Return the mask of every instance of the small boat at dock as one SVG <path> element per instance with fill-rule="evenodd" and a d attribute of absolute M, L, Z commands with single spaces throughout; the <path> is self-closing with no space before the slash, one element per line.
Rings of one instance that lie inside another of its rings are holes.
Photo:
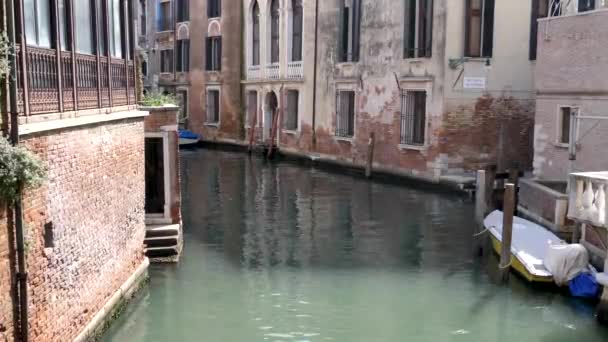
<path fill-rule="evenodd" d="M 179 145 L 180 147 L 191 146 L 196 145 L 201 139 L 200 135 L 197 134 L 187 130 L 179 130 L 178 135 L 179 133 Z"/>
<path fill-rule="evenodd" d="M 544 260 L 551 245 L 562 245 L 566 243 L 548 230 L 539 225 L 519 217 L 514 217 L 513 222 L 513 230 L 511 250 L 511 268 L 530 282 L 545 283 L 549 283 L 554 281 L 552 273 L 545 267 Z M 497 210 L 488 215 L 484 221 L 484 225 L 491 235 L 492 245 L 495 252 L 500 255 L 501 251 L 502 232 L 503 222 L 503 212 Z"/>

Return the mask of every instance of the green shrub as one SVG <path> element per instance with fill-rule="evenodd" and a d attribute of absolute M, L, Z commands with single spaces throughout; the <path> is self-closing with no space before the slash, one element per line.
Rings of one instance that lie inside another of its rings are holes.
<path fill-rule="evenodd" d="M 4 32 L 0 32 L 0 78 L 4 78 L 5 76 L 9 74 L 10 70 L 9 61 L 9 57 L 13 55 L 13 50 L 8 39 L 8 38 Z"/>
<path fill-rule="evenodd" d="M 36 187 L 42 184 L 46 176 L 46 170 L 40 160 L 31 152 L 22 146 L 14 146 L 9 143 L 7 139 L 0 137 L 0 199 L 9 202 L 15 201 L 19 193 L 19 185 L 24 189 Z"/>
<path fill-rule="evenodd" d="M 168 94 L 163 94 L 159 92 L 154 92 L 146 94 L 141 102 L 142 106 L 156 107 L 166 105 L 177 105 L 177 100 L 174 95 Z"/>

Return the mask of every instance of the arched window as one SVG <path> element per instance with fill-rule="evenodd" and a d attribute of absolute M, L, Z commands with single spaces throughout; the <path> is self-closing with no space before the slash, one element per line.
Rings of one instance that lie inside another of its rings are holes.
<path fill-rule="evenodd" d="M 279 42 L 280 38 L 279 29 L 280 17 L 279 0 L 272 0 L 271 7 L 271 63 L 279 63 Z"/>
<path fill-rule="evenodd" d="M 252 65 L 260 65 L 260 15 L 259 6 L 257 0 L 254 0 L 254 4 L 252 10 Z"/>
<path fill-rule="evenodd" d="M 292 48 L 291 61 L 302 61 L 302 49 L 303 14 L 302 0 L 292 0 Z"/>

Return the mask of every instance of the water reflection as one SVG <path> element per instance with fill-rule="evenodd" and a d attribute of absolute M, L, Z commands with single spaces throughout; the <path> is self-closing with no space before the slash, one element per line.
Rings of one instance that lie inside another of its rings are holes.
<path fill-rule="evenodd" d="M 398 186 L 375 183 L 347 175 L 332 174 L 291 164 L 272 164 L 240 154 L 214 151 L 184 153 L 183 162 L 185 251 L 180 265 L 152 267 L 150 287 L 105 336 L 108 341 L 429 341 L 558 341 L 576 338 L 592 341 L 605 341 L 608 332 L 595 324 L 592 315 L 593 307 L 570 299 L 557 292 L 535 289 L 515 277 L 508 286 L 497 285 L 496 260 L 472 258 L 472 206 L 458 199 Z"/>

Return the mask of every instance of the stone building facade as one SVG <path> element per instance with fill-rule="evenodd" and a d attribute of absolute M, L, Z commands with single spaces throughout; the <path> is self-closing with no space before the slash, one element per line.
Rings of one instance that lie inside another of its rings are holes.
<path fill-rule="evenodd" d="M 574 171 L 580 172 L 603 171 L 608 169 L 608 140 L 608 109 L 606 105 L 608 98 L 608 38 L 604 33 L 608 27 L 608 8 L 563 16 L 558 16 L 542 19 L 539 24 L 540 29 L 538 59 L 536 70 L 536 85 L 537 95 L 536 106 L 534 174 L 539 179 L 553 181 L 566 181 L 569 171 L 569 130 L 574 123 L 570 119 L 571 113 L 575 113 L 581 117 L 575 130 L 578 147 Z"/>
<path fill-rule="evenodd" d="M 241 95 L 241 8 L 233 5 L 230 1 L 212 0 L 199 1 L 193 0 L 141 0 L 139 5 L 140 47 L 143 52 L 145 67 L 144 85 L 147 91 L 157 91 L 175 94 L 181 107 L 180 118 L 181 125 L 209 140 L 227 140 L 234 142 L 242 138 Z"/>
<path fill-rule="evenodd" d="M 403 171 L 424 177 L 436 178 L 442 175 L 475 169 L 491 163 L 507 169 L 514 161 L 521 167 L 530 167 L 532 162 L 533 92 L 533 62 L 529 59 L 530 21 L 532 14 L 532 0 L 515 2 L 423 0 L 394 2 L 388 0 L 370 1 L 343 0 L 318 2 L 318 27 L 315 27 L 315 1 L 243 0 L 246 72 L 243 98 L 247 100 L 246 114 L 258 113 L 258 139 L 267 138 L 271 119 L 269 113 L 276 95 L 278 111 L 282 113 L 281 133 L 276 142 L 282 150 L 316 155 L 360 165 L 365 163 L 370 132 L 376 135 L 375 167 Z M 303 8 L 303 77 L 292 79 L 292 44 L 294 40 L 292 15 L 294 3 L 300 3 Z M 294 108 L 286 94 L 291 88 L 300 91 L 295 131 L 284 126 Z M 278 40 L 278 61 L 273 61 L 273 50 Z M 255 92 L 257 92 L 257 109 L 251 109 Z M 314 84 L 315 61 L 318 79 Z M 272 31 L 278 25 L 278 35 Z"/>

